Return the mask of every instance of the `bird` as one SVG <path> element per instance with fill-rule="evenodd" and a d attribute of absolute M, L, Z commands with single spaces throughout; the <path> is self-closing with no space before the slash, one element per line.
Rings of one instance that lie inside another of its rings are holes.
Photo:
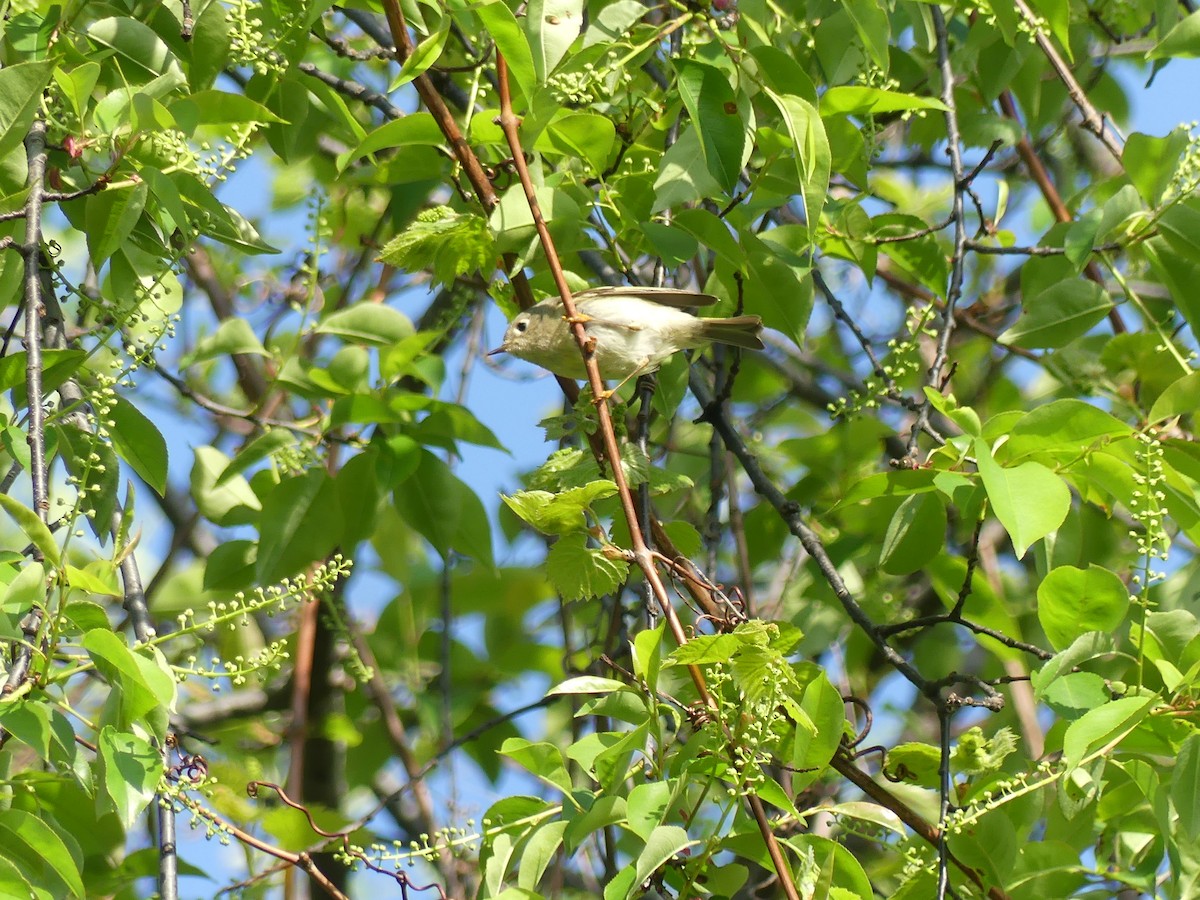
<path fill-rule="evenodd" d="M 717 342 L 752 350 L 765 349 L 761 339 L 762 321 L 756 314 L 722 318 L 700 318 L 687 312 L 686 308 L 712 305 L 719 299 L 712 295 L 669 288 L 637 287 L 599 287 L 576 293 L 573 298 L 578 321 L 584 325 L 602 378 L 625 380 L 654 371 L 674 353 Z M 487 355 L 507 353 L 567 378 L 585 379 L 586 369 L 560 297 L 543 300 L 520 313 L 510 322 L 501 345 Z"/>

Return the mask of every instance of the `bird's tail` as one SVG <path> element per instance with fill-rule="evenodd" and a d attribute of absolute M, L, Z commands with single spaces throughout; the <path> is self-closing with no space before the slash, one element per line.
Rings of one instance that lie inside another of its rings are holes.
<path fill-rule="evenodd" d="M 759 335 L 762 329 L 762 319 L 754 314 L 734 317 L 702 320 L 704 339 L 752 350 L 764 350 L 764 344 Z"/>

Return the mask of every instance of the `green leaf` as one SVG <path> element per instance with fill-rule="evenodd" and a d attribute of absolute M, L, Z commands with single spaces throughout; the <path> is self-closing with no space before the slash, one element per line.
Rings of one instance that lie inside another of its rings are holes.
<path fill-rule="evenodd" d="M 636 862 L 636 883 L 643 883 L 672 858 L 697 842 L 690 840 L 685 830 L 679 826 L 669 825 L 660 825 L 654 829 L 646 839 L 645 844 Z"/>
<path fill-rule="evenodd" d="M 21 565 L 16 577 L 6 585 L 0 620 L 0 635 L 10 641 L 24 640 L 19 622 L 32 610 L 42 610 L 46 607 L 47 595 L 46 566 L 36 562 Z"/>
<path fill-rule="evenodd" d="M 522 738 L 508 738 L 502 745 L 499 752 L 516 762 L 539 779 L 566 794 L 570 793 L 572 786 L 571 778 L 566 769 L 566 762 L 560 747 L 546 742 L 535 743 Z"/>
<path fill-rule="evenodd" d="M 239 590 L 253 583 L 255 578 L 257 546 L 255 542 L 248 540 L 224 541 L 212 551 L 205 562 L 203 581 L 203 589 L 212 591 Z"/>
<path fill-rule="evenodd" d="M 703 156 L 709 173 L 713 176 L 723 192 L 731 192 L 741 173 L 747 146 L 746 124 L 740 114 L 738 98 L 727 77 L 718 68 L 693 60 L 675 59 L 673 63 L 677 73 L 677 88 L 699 137 Z"/>
<path fill-rule="evenodd" d="M 806 216 L 805 221 L 811 230 L 819 223 L 828 186 L 831 169 L 831 152 L 829 142 L 819 112 L 806 99 L 792 95 L 779 95 L 768 90 L 768 94 L 779 110 L 795 149 L 794 157 L 798 178 L 798 184 L 803 200 Z"/>
<path fill-rule="evenodd" d="M 1178 818 L 1177 823 L 1180 833 L 1188 839 L 1193 841 L 1200 833 L 1200 733 L 1193 732 L 1182 744 L 1176 757 L 1171 779 L 1170 797 Z"/>
<path fill-rule="evenodd" d="M 7 896 L 24 898 L 28 897 L 34 900 L 53 900 L 53 895 L 40 886 L 36 889 L 27 878 L 36 877 L 37 868 L 35 859 L 22 859 L 22 849 L 20 844 L 0 846 L 0 890 Z"/>
<path fill-rule="evenodd" d="M 231 317 L 222 321 L 214 333 L 200 340 L 193 351 L 185 356 L 181 363 L 185 367 L 236 354 L 249 354 L 264 356 L 270 356 L 245 318 Z"/>
<path fill-rule="evenodd" d="M 532 98 L 538 81 L 533 56 L 522 29 L 513 13 L 503 1 L 495 0 L 476 7 L 475 12 L 480 18 L 485 28 L 495 42 L 497 49 L 503 56 L 508 66 L 511 85 L 515 91 L 527 99 Z"/>
<path fill-rule="evenodd" d="M 746 252 L 749 275 L 744 284 L 745 297 L 747 310 L 761 315 L 766 325 L 780 330 L 799 345 L 803 344 L 812 307 L 813 297 L 812 283 L 807 268 L 800 266 L 800 259 L 791 250 L 772 240 L 781 229 L 773 229 L 761 239 L 745 231 L 738 236 Z"/>
<path fill-rule="evenodd" d="M 585 0 L 530 0 L 526 10 L 525 23 L 538 83 L 543 84 L 581 33 Z"/>
<path fill-rule="evenodd" d="M 616 126 L 610 118 L 593 113 L 573 112 L 555 118 L 537 138 L 534 148 L 543 152 L 552 151 L 569 159 L 576 158 L 587 163 L 594 172 L 602 172 L 607 164 L 616 138 Z"/>
<path fill-rule="evenodd" d="M 48 350 L 42 350 L 42 389 L 47 392 L 54 390 L 76 373 L 87 354 L 77 350 Z M 28 361 L 28 353 L 22 350 L 13 352 L 0 359 L 0 391 L 17 390 L 21 396 L 13 399 L 20 403 L 25 403 L 24 388 L 26 384 Z"/>
<path fill-rule="evenodd" d="M 221 473 L 214 484 L 219 487 L 236 475 L 242 474 L 259 462 L 287 449 L 295 447 L 297 443 L 297 436 L 286 428 L 273 428 L 265 431 L 240 450 L 235 457 Z"/>
<path fill-rule="evenodd" d="M 791 787 L 793 794 L 821 778 L 825 770 L 840 745 L 844 733 L 845 707 L 840 691 L 833 685 L 823 670 L 817 670 L 814 677 L 806 684 L 799 706 L 813 724 L 812 730 L 796 725 L 790 752 L 790 763 L 794 768 Z"/>
<path fill-rule="evenodd" d="M 415 146 L 441 146 L 446 138 L 432 115 L 427 112 L 414 112 L 402 118 L 389 121 L 368 133 L 358 145 L 351 150 L 337 156 L 338 172 L 344 171 L 350 162 L 372 153 L 382 150 Z"/>
<path fill-rule="evenodd" d="M 486 220 L 477 215 L 456 213 L 445 207 L 438 207 L 420 215 L 407 229 L 388 243 L 381 252 L 380 259 L 395 267 L 412 271 L 431 268 L 439 283 L 450 284 L 459 276 L 479 270 L 487 275 L 494 269 L 498 253 Z"/>
<path fill-rule="evenodd" d="M 47 705 L 37 702 L 19 701 L 0 703 L 0 724 L 15 738 L 35 752 L 42 761 L 51 762 L 50 750 L 51 734 L 51 710 Z"/>
<path fill-rule="evenodd" d="M 442 446 L 457 453 L 457 442 L 462 441 L 507 452 L 493 432 L 481 422 L 466 407 L 453 403 L 422 398 L 424 408 L 429 410 L 428 414 L 416 424 L 407 426 L 404 431 L 411 437 L 424 444 Z M 399 406 L 399 397 L 394 405 Z"/>
<path fill-rule="evenodd" d="M 612 43 L 626 39 L 633 26 L 647 14 L 647 7 L 638 0 L 617 0 L 597 12 L 590 11 L 588 26 L 584 38 L 584 49 L 598 43 Z"/>
<path fill-rule="evenodd" d="M 477 495 L 450 471 L 446 463 L 423 448 L 417 471 L 397 487 L 393 493 L 395 507 L 402 517 L 445 558 L 452 550 L 474 558 L 490 567 L 493 565 L 491 530 L 485 510 Z"/>
<path fill-rule="evenodd" d="M 746 263 L 746 253 L 726 223 L 709 210 L 699 208 L 680 210 L 674 218 L 674 225 L 696 238 L 698 242 L 708 250 L 715 254 L 718 259 L 734 269 L 741 269 Z"/>
<path fill-rule="evenodd" d="M 192 39 L 189 43 L 190 64 L 188 70 L 191 87 L 195 90 L 210 87 L 220 74 L 227 59 L 230 45 L 230 29 L 225 9 L 221 4 L 211 2 L 197 10 Z"/>
<path fill-rule="evenodd" d="M 1111 698 L 1111 692 L 1103 676 L 1090 672 L 1070 672 L 1056 679 L 1037 693 L 1038 700 L 1046 704 L 1057 713 L 1069 719 L 1075 719 L 1082 713 L 1107 703 Z"/>
<path fill-rule="evenodd" d="M 95 42 L 111 48 L 121 57 L 132 63 L 145 74 L 152 76 L 172 75 L 177 84 L 187 84 L 176 56 L 166 44 L 150 27 L 135 19 L 124 17 L 110 17 L 93 22 L 86 30 L 87 36 Z"/>
<path fill-rule="evenodd" d="M 6 40 L 21 58 L 41 60 L 47 57 L 51 41 L 58 31 L 61 21 L 61 7 L 56 5 L 47 8 L 44 16 L 32 10 L 12 15 L 6 19 L 5 36 Z"/>
<path fill-rule="evenodd" d="M 844 0 L 843 7 L 853 22 L 857 33 L 871 60 L 882 73 L 886 74 L 889 69 L 890 24 L 886 7 L 882 6 L 875 0 Z"/>
<path fill-rule="evenodd" d="M 191 221 L 204 234 L 230 246 L 250 254 L 276 254 L 281 251 L 263 240 L 251 223 L 235 210 L 218 201 L 208 186 L 187 173 L 174 173 L 173 179 L 185 208 L 190 208 L 188 214 Z"/>
<path fill-rule="evenodd" d="M 92 530 L 102 542 L 106 540 L 112 528 L 113 516 L 116 509 L 120 475 L 119 462 L 111 447 L 91 432 L 65 422 L 54 427 L 62 443 L 61 456 L 72 477 L 79 479 L 86 502 L 87 517 Z"/>
<path fill-rule="evenodd" d="M 427 71 L 441 56 L 450 32 L 451 19 L 450 15 L 444 15 L 441 20 L 437 29 L 421 40 L 405 60 L 397 76 L 389 87 L 389 94 L 412 81 Z"/>
<path fill-rule="evenodd" d="M 414 327 L 406 315 L 391 307 L 369 301 L 364 301 L 333 312 L 314 328 L 317 333 L 334 335 L 348 341 L 373 346 L 388 346 L 414 334 Z"/>
<path fill-rule="evenodd" d="M 101 777 L 105 792 L 97 796 L 97 805 L 116 813 L 126 831 L 131 829 L 155 797 L 156 788 L 163 771 L 163 759 L 149 742 L 135 734 L 119 732 L 111 726 L 104 726 L 98 737 Z"/>
<path fill-rule="evenodd" d="M 61 564 L 60 550 L 46 523 L 29 508 L 8 494 L 4 493 L 0 495 L 0 505 L 12 518 L 25 535 L 40 552 L 51 568 L 58 568 Z"/>
<path fill-rule="evenodd" d="M 658 175 L 654 184 L 654 201 L 650 212 L 655 213 L 720 195 L 724 189 L 709 172 L 699 129 L 693 124 L 687 124 L 679 138 L 666 152 L 661 159 Z"/>
<path fill-rule="evenodd" d="M 83 897 L 87 895 L 81 875 L 83 860 L 78 846 L 68 846 L 61 835 L 35 814 L 18 809 L 9 808 L 0 812 L 0 842 L 4 845 L 6 854 L 28 864 L 23 868 L 27 875 L 33 875 L 33 882 L 47 887 L 52 886 L 66 896 Z"/>
<path fill-rule="evenodd" d="M 325 470 L 317 466 L 302 475 L 286 479 L 274 487 L 263 501 L 260 538 L 256 562 L 256 576 L 259 583 L 272 583 L 298 574 L 311 562 L 324 559 L 341 540 L 344 527 L 344 518 L 334 483 Z"/>
<path fill-rule="evenodd" d="M 201 514 L 217 525 L 245 524 L 256 520 L 261 508 L 261 502 L 246 480 L 240 476 L 218 480 L 230 466 L 230 459 L 214 447 L 199 447 L 193 452 L 195 457 L 190 480 L 191 493 Z"/>
<path fill-rule="evenodd" d="M 127 724 L 144 719 L 155 710 L 168 708 L 174 696 L 176 683 L 171 675 L 155 667 L 149 659 L 132 650 L 112 630 L 94 629 L 85 634 L 81 642 L 99 672 L 114 689 L 119 689 L 123 719 Z"/>
<path fill-rule="evenodd" d="M 946 526 L 946 512 L 942 499 L 935 493 L 922 493 L 909 496 L 903 500 L 889 523 L 884 539 L 880 557 L 881 568 L 890 574 L 905 575 L 919 570 L 940 551 L 944 543 Z"/>
<path fill-rule="evenodd" d="M 91 259 L 97 268 L 110 258 L 130 236 L 145 207 L 149 190 L 146 182 L 140 181 L 129 188 L 109 189 L 87 198 L 85 215 L 86 233 Z"/>
<path fill-rule="evenodd" d="M 624 682 L 597 676 L 579 676 L 569 679 L 559 684 L 547 692 L 547 696 L 562 695 L 591 694 L 607 694 L 628 689 Z"/>
<path fill-rule="evenodd" d="M 117 454 L 129 464 L 139 476 L 161 496 L 165 495 L 168 470 L 168 450 L 166 442 L 158 428 L 133 404 L 118 395 L 111 405 L 108 415 L 110 420 L 109 435 Z"/>
<path fill-rule="evenodd" d="M 1071 494 L 1063 480 L 1049 469 L 1037 462 L 1027 462 L 1015 467 L 1002 467 L 995 462 L 986 443 L 977 437 L 974 442 L 978 468 L 990 503 L 996 515 L 1011 537 L 1017 559 L 1022 558 L 1030 545 L 1059 527 L 1065 519 L 1071 504 Z"/>
<path fill-rule="evenodd" d="M 1200 371 L 1195 371 L 1171 383 L 1155 400 L 1147 419 L 1150 424 L 1184 415 L 1195 415 L 1200 409 Z"/>
<path fill-rule="evenodd" d="M 198 125 L 256 123 L 284 123 L 283 119 L 261 104 L 241 94 L 209 89 L 198 91 L 172 103 L 168 108 L 170 112 L 181 124 L 186 122 L 189 127 L 184 130 L 190 133 Z"/>
<path fill-rule="evenodd" d="M 585 512 L 597 501 L 617 494 L 616 484 L 608 480 L 598 480 L 587 485 L 554 494 L 544 491 L 521 491 L 511 496 L 501 495 L 502 499 L 509 508 L 532 526 L 548 534 L 564 534 L 585 530 L 586 524 Z"/>
<path fill-rule="evenodd" d="M 521 246 L 536 233 L 533 217 L 528 201 L 521 186 L 517 184 L 505 191 L 490 217 L 488 224 L 495 236 L 498 248 L 502 251 L 513 250 Z M 582 215 L 579 206 L 567 192 L 560 189 L 540 185 L 535 188 L 536 199 L 547 226 L 566 227 L 581 223 Z"/>
<path fill-rule="evenodd" d="M 939 748 L 928 744 L 913 742 L 898 745 L 887 752 L 883 770 L 889 779 L 902 781 L 931 788 L 937 784 L 941 755 Z"/>
<path fill-rule="evenodd" d="M 827 116 L 840 114 L 861 115 L 871 115 L 914 110 L 934 110 L 945 111 L 946 107 L 940 100 L 871 87 L 842 85 L 829 88 L 820 98 L 820 115 Z"/>
<path fill-rule="evenodd" d="M 669 781 L 655 781 L 636 785 L 629 791 L 626 816 L 628 829 L 644 839 L 649 839 L 655 828 L 662 824 L 669 809 L 675 786 Z"/>
<path fill-rule="evenodd" d="M 1084 570 L 1067 565 L 1051 570 L 1037 590 L 1039 620 L 1054 650 L 1063 650 L 1082 635 L 1091 631 L 1114 632 L 1124 620 L 1130 604 L 1129 593 L 1120 578 L 1108 570 L 1093 564 Z"/>
<path fill-rule="evenodd" d="M 1084 334 L 1106 317 L 1113 304 L 1101 286 L 1089 280 L 1068 280 L 1055 283 L 1032 298 L 1026 297 L 1023 301 L 1023 312 L 1017 322 L 999 337 L 1002 344 L 1030 349 L 1062 347 Z"/>
<path fill-rule="evenodd" d="M 45 60 L 34 62 L 23 62 L 7 65 L 0 71 L 0 161 L 21 145 L 38 110 L 43 92 L 56 65 L 55 61 Z"/>
<path fill-rule="evenodd" d="M 1069 771 L 1079 765 L 1088 755 L 1121 739 L 1135 728 L 1157 702 L 1155 697 L 1122 697 L 1088 712 L 1068 726 L 1063 737 L 1063 763 Z"/>
<path fill-rule="evenodd" d="M 1194 58 L 1200 55 L 1200 11 L 1192 13 L 1177 23 L 1147 55 L 1148 59 L 1181 58 Z"/>
<path fill-rule="evenodd" d="M 89 593 L 121 598 L 123 592 L 117 581 L 113 564 L 106 560 L 95 560 L 83 569 L 68 564 L 65 568 L 68 583 L 72 589 L 76 589 Z"/>
<path fill-rule="evenodd" d="M 1054 401 L 1038 407 L 1021 417 L 1011 427 L 1008 440 L 998 449 L 997 456 L 1007 462 L 1041 455 L 1070 462 L 1089 449 L 1132 434 L 1132 428 L 1109 413 L 1081 400 L 1068 398 Z"/>
<path fill-rule="evenodd" d="M 527 840 L 521 853 L 518 874 L 518 888 L 531 892 L 536 888 L 547 868 L 554 860 L 562 843 L 563 835 L 569 823 L 565 821 L 560 820 L 546 823 L 535 830 Z M 537 899 L 540 895 L 530 893 L 529 897 Z M 497 895 L 497 900 L 504 896 L 505 892 Z"/>
<path fill-rule="evenodd" d="M 610 559 L 600 550 L 586 547 L 587 535 L 583 533 L 572 533 L 559 538 L 550 549 L 546 559 L 547 576 L 558 592 L 568 601 L 597 597 L 614 592 L 628 577 L 629 564 L 621 559 Z"/>
<path fill-rule="evenodd" d="M 1156 137 L 1139 133 L 1129 134 L 1122 150 L 1122 160 L 1126 173 L 1141 197 L 1149 206 L 1156 206 L 1169 185 L 1182 155 L 1187 149 L 1190 139 L 1187 127 L 1179 126 L 1164 137 Z"/>

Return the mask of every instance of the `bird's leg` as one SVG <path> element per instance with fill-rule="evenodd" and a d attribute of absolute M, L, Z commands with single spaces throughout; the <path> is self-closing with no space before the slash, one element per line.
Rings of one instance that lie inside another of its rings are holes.
<path fill-rule="evenodd" d="M 632 379 L 643 374 L 651 361 L 648 357 L 641 360 L 635 369 L 623 378 L 614 388 L 603 391 L 597 401 L 610 399 L 627 383 Z"/>
<path fill-rule="evenodd" d="M 637 446 L 643 457 L 649 460 L 648 443 L 652 402 L 657 383 L 656 372 L 649 372 L 639 377 L 636 391 L 639 401 L 635 430 Z M 650 485 L 648 481 L 638 485 L 638 515 L 641 532 L 649 548 L 653 549 L 652 542 Z M 647 609 L 650 625 L 654 624 L 655 615 L 653 604 L 648 604 Z"/>

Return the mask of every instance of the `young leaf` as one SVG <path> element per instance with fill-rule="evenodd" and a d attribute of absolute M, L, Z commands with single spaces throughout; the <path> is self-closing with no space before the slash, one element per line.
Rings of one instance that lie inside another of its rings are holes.
<path fill-rule="evenodd" d="M 584 530 L 586 523 L 585 513 L 596 501 L 616 494 L 616 484 L 608 480 L 598 480 L 582 487 L 569 489 L 556 495 L 545 491 L 521 491 L 511 496 L 501 495 L 502 499 L 509 508 L 532 526 L 548 534 L 565 534 Z"/>
<path fill-rule="evenodd" d="M 611 559 L 601 551 L 586 546 L 587 535 L 583 533 L 572 533 L 559 538 L 551 548 L 546 559 L 547 576 L 557 591 L 568 601 L 597 597 L 614 592 L 628 578 L 629 564 L 622 559 Z"/>

